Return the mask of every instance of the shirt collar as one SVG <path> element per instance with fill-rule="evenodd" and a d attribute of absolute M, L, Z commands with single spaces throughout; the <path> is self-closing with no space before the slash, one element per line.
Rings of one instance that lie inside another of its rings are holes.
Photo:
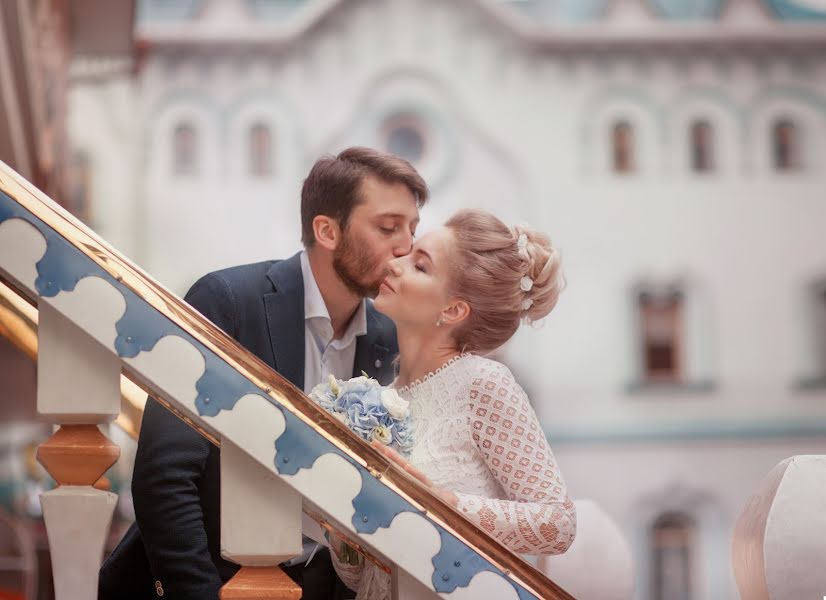
<path fill-rule="evenodd" d="M 329 313 L 314 276 L 306 250 L 301 252 L 300 256 L 304 290 L 304 308 L 305 322 L 310 319 L 319 318 L 331 323 Z M 367 331 L 366 299 L 362 299 L 343 336 L 337 345 L 346 346 L 357 336 L 365 335 Z"/>

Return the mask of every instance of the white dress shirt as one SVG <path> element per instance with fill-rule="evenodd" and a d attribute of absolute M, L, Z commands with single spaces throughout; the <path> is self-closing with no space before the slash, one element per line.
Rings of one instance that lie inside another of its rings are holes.
<path fill-rule="evenodd" d="M 366 300 L 362 300 L 356 312 L 352 317 L 342 337 L 338 339 L 333 339 L 334 332 L 328 310 L 317 284 L 306 251 L 302 251 L 300 256 L 304 289 L 305 362 L 304 377 L 304 392 L 308 393 L 319 383 L 326 380 L 331 373 L 340 380 L 352 378 L 356 347 L 356 337 L 367 334 L 366 309 Z"/>
<path fill-rule="evenodd" d="M 302 251 L 300 257 L 304 291 L 305 362 L 304 377 L 304 392 L 308 394 L 318 383 L 327 379 L 331 373 L 337 378 L 346 380 L 352 378 L 356 346 L 356 337 L 367 333 L 366 310 L 366 299 L 362 301 L 341 338 L 333 339 L 334 332 L 328 310 L 317 284 L 306 251 Z M 303 539 L 303 553 L 282 564 L 288 566 L 304 562 L 308 565 L 320 545 L 305 535 Z M 305 527 L 314 525 L 305 517 Z M 313 529 L 318 529 L 317 538 L 321 530 L 315 525 Z"/>

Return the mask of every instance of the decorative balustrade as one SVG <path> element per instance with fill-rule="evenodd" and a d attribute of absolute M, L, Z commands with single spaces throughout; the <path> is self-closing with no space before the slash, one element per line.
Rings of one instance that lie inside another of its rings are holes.
<path fill-rule="evenodd" d="M 732 560 L 734 573 L 742 600 L 795 600 L 826 597 L 826 572 L 823 568 L 826 551 L 826 456 L 800 455 L 783 460 L 768 474 L 745 506 L 736 523 L 732 545 Z"/>
<path fill-rule="evenodd" d="M 222 598 L 296 598 L 294 589 L 275 565 L 299 552 L 303 505 L 391 568 L 395 597 L 508 598 L 571 598 L 562 589 L 466 520 L 436 496 L 350 432 L 282 378 L 148 276 L 0 162 L 0 276 L 38 309 L 38 413 L 62 427 L 40 448 L 39 459 L 61 485 L 41 497 L 51 547 L 58 598 L 95 598 L 97 570 L 116 495 L 94 487 L 118 451 L 97 428 L 120 413 L 123 373 L 222 448 L 222 461 L 233 466 L 222 470 L 222 492 L 233 499 L 222 503 L 222 554 L 243 567 L 222 591 Z"/>

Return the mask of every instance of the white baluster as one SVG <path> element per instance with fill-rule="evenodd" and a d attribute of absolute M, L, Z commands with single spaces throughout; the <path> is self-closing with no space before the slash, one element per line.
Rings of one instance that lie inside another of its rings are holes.
<path fill-rule="evenodd" d="M 117 495 L 87 486 L 76 486 L 62 485 L 56 489 L 42 495 L 41 499 L 48 536 L 51 555 L 56 598 L 70 600 L 97 599 L 98 577 L 105 541 L 117 500 Z"/>
<path fill-rule="evenodd" d="M 92 600 L 97 597 L 98 573 L 108 530 L 117 500 L 116 494 L 93 488 L 105 472 L 118 459 L 119 449 L 101 433 L 96 424 L 113 419 L 120 410 L 120 363 L 116 356 L 102 347 L 82 329 L 67 319 L 45 301 L 41 301 L 39 318 L 38 413 L 42 417 L 64 425 L 38 449 L 38 459 L 60 486 L 42 495 L 41 500 L 52 560 L 56 600 Z"/>
<path fill-rule="evenodd" d="M 805 598 L 820 598 L 826 596 L 826 570 L 823 566 L 826 555 L 826 456 L 795 456 L 780 463 L 767 475 L 758 489 L 751 497 L 736 523 L 732 542 L 732 563 L 741 598 L 745 600 L 799 600 Z"/>
<path fill-rule="evenodd" d="M 256 461 L 228 440 L 223 440 L 221 448 L 221 549 L 223 557 L 243 567 L 221 590 L 221 599 L 253 599 L 300 598 L 301 591 L 278 566 L 281 562 L 302 553 L 302 497 Z"/>

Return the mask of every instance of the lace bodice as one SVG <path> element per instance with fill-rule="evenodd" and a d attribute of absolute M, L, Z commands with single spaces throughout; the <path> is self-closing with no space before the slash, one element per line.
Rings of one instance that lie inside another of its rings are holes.
<path fill-rule="evenodd" d="M 575 509 L 549 446 L 527 397 L 507 367 L 495 361 L 475 355 L 462 355 L 422 380 L 398 391 L 409 402 L 417 441 L 409 461 L 428 476 L 435 486 L 455 492 L 459 499 L 458 510 L 514 552 L 529 554 L 552 554 L 564 552 L 573 541 L 576 527 Z M 346 585 L 358 590 L 358 598 L 390 598 L 390 577 L 369 563 L 364 569 L 335 564 Z"/>

